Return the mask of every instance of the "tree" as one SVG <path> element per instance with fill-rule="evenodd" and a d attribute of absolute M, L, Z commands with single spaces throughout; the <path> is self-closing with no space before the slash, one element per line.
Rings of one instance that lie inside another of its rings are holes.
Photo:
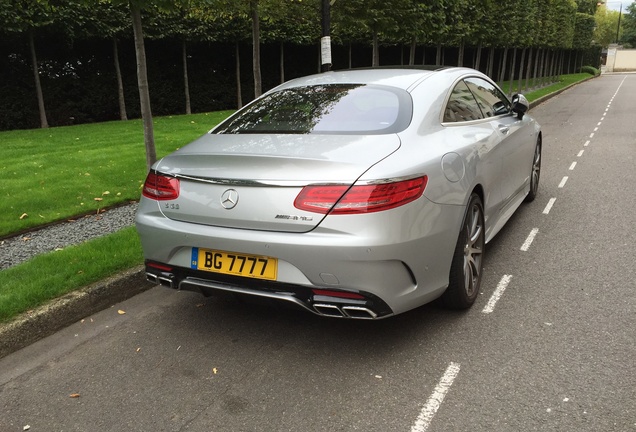
<path fill-rule="evenodd" d="M 40 72 L 36 52 L 35 35 L 38 30 L 51 25 L 54 20 L 55 9 L 45 0 L 1 0 L 0 7 L 0 29 L 4 29 L 6 33 L 26 33 L 32 67 L 40 117 L 40 123 L 42 128 L 49 128 L 40 78 Z"/>
<path fill-rule="evenodd" d="M 596 28 L 594 32 L 594 40 L 603 47 L 606 47 L 612 43 L 618 42 L 617 37 L 618 22 L 620 14 L 618 11 L 608 10 L 605 5 L 598 6 L 598 8 L 594 17 L 595 18 Z M 633 7 L 633 3 L 632 5 L 629 7 Z M 620 39 L 620 33 L 619 35 L 619 41 Z"/>
<path fill-rule="evenodd" d="M 621 25 L 623 29 L 623 34 L 621 39 L 625 45 L 629 45 L 632 47 L 636 47 L 636 3 L 631 3 L 627 8 L 627 13 L 623 17 L 623 21 Z"/>

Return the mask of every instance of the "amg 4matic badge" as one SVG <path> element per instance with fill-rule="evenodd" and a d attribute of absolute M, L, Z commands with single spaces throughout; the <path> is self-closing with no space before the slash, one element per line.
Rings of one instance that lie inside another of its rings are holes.
<path fill-rule="evenodd" d="M 294 221 L 298 220 L 303 221 L 312 221 L 314 217 L 308 216 L 286 215 L 280 215 L 280 214 L 275 217 L 277 219 L 293 220 Z"/>

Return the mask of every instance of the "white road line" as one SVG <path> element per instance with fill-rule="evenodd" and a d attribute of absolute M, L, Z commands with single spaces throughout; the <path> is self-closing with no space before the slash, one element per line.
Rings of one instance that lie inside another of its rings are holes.
<path fill-rule="evenodd" d="M 594 133 L 591 133 L 589 137 L 592 138 L 594 137 Z"/>
<path fill-rule="evenodd" d="M 597 124 L 597 126 L 600 126 L 602 123 L 602 121 L 599 121 Z"/>
<path fill-rule="evenodd" d="M 504 275 L 500 281 L 496 289 L 489 300 L 487 304 L 481 312 L 487 314 L 493 312 L 496 304 L 503 294 L 507 287 L 513 275 Z"/>
<path fill-rule="evenodd" d="M 587 140 L 584 145 L 586 147 L 590 144 L 590 140 Z"/>
<path fill-rule="evenodd" d="M 422 409 L 417 419 L 411 428 L 411 432 L 426 432 L 428 429 L 432 420 L 442 403 L 460 370 L 460 364 L 451 362 L 423 408 Z"/>
<path fill-rule="evenodd" d="M 574 169 L 577 164 L 577 162 L 573 162 L 570 166 L 569 169 L 570 171 L 574 170 Z"/>
<path fill-rule="evenodd" d="M 584 151 L 585 150 L 581 150 L 577 155 L 577 157 L 581 157 L 583 155 Z"/>
<path fill-rule="evenodd" d="M 594 132 L 598 131 L 598 129 L 600 128 L 596 127 L 594 128 Z"/>
<path fill-rule="evenodd" d="M 568 178 L 566 175 L 562 180 L 558 186 L 559 188 L 563 188 L 565 185 L 568 179 Z"/>
<path fill-rule="evenodd" d="M 523 244 L 520 249 L 522 251 L 528 251 L 528 250 L 534 239 L 539 231 L 539 229 L 537 228 L 533 228 L 527 238 Z"/>
<path fill-rule="evenodd" d="M 549 214 L 550 211 L 554 204 L 556 200 L 556 198 L 551 198 L 543 211 L 543 214 Z"/>

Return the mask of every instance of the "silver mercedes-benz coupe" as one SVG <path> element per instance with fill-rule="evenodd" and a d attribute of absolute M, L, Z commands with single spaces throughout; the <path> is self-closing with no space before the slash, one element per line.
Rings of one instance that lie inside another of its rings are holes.
<path fill-rule="evenodd" d="M 484 74 L 468 68 L 378 68 L 325 73 L 289 81 L 264 94 L 195 141 L 155 163 L 145 181 L 136 221 L 144 252 L 148 280 L 177 289 L 198 291 L 205 295 L 226 292 L 277 299 L 323 316 L 377 320 L 404 312 L 439 298 L 450 308 L 469 308 L 479 294 L 485 247 L 524 200 L 532 201 L 537 194 L 541 163 L 542 136 L 539 124 L 526 113 L 530 105 L 521 94 L 510 99 Z"/>

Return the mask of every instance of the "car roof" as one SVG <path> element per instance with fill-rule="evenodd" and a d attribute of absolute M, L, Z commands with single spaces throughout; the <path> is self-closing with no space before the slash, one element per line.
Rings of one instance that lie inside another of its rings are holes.
<path fill-rule="evenodd" d="M 407 91 L 424 80 L 434 75 L 442 74 L 457 77 L 463 74 L 471 73 L 483 75 L 474 69 L 455 67 L 429 66 L 386 66 L 384 67 L 362 68 L 327 72 L 294 79 L 287 82 L 275 88 L 275 90 L 304 86 L 331 84 L 358 84 L 385 85 L 403 89 Z"/>

